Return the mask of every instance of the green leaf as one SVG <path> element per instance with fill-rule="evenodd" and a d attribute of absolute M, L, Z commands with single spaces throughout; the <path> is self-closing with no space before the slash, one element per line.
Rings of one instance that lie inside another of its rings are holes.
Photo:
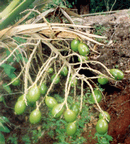
<path fill-rule="evenodd" d="M 17 41 L 18 44 L 25 43 L 27 42 L 27 40 L 20 37 L 13 37 L 13 39 Z"/>
<path fill-rule="evenodd" d="M 22 142 L 23 140 L 26 144 L 30 144 L 31 142 L 30 137 L 28 135 L 24 135 L 22 138 Z"/>
<path fill-rule="evenodd" d="M 109 142 L 105 139 L 107 138 L 102 138 L 100 143 L 103 144 L 109 144 Z"/>
<path fill-rule="evenodd" d="M 11 143 L 12 144 L 18 144 L 17 139 L 18 139 L 16 134 L 11 135 L 13 136 L 8 137 L 7 142 Z"/>
<path fill-rule="evenodd" d="M 112 141 L 113 139 L 114 138 L 109 135 L 106 135 L 106 139 L 109 141 Z"/>
<path fill-rule="evenodd" d="M 22 62 L 24 60 L 26 64 L 28 60 L 20 54 L 18 54 L 17 57 L 16 61 L 17 60 L 18 63 L 21 59 Z"/>
<path fill-rule="evenodd" d="M 34 0 L 26 0 L 22 1 L 19 5 L 14 8 L 16 9 L 14 9 L 9 13 L 7 15 L 1 22 L 0 25 L 0 29 L 3 29 L 7 27 L 11 22 L 15 20 L 18 15 L 28 7 L 28 6 L 34 2 Z M 7 9 L 6 9 L 7 11 L 9 10 Z"/>
<path fill-rule="evenodd" d="M 9 122 L 8 118 L 4 116 L 0 116 L 0 122 L 3 123 Z"/>
<path fill-rule="evenodd" d="M 11 78 L 15 77 L 14 71 L 17 70 L 15 68 L 8 64 L 2 64 L 1 67 L 3 67 L 6 74 Z"/>
<path fill-rule="evenodd" d="M 37 134 L 38 133 L 37 130 L 32 130 L 32 134 L 34 138 Z"/>
<path fill-rule="evenodd" d="M 7 83 L 5 83 L 2 85 L 4 90 L 9 93 L 12 93 L 10 86 L 7 85 Z"/>
<path fill-rule="evenodd" d="M 60 129 L 56 129 L 56 132 L 59 134 L 61 134 L 61 130 Z"/>
<path fill-rule="evenodd" d="M 5 144 L 5 140 L 4 136 L 0 131 L 0 144 Z"/>
<path fill-rule="evenodd" d="M 54 130 L 50 130 L 49 132 L 48 130 L 48 135 L 52 138 L 53 138 L 55 133 L 54 134 Z"/>
<path fill-rule="evenodd" d="M 0 125 L 0 131 L 2 132 L 9 133 L 10 131 L 6 126 L 2 125 Z"/>
<path fill-rule="evenodd" d="M 14 56 L 13 55 L 9 57 L 7 61 L 9 62 L 13 62 L 14 60 L 13 61 Z M 8 56 L 10 55 L 10 51 L 8 50 L 6 50 L 7 57 Z"/>
<path fill-rule="evenodd" d="M 24 57 L 20 54 L 22 53 L 19 53 L 19 50 L 17 50 L 15 51 L 16 55 L 15 53 L 16 59 L 17 63 L 18 62 L 21 60 L 22 62 L 24 60 L 26 64 L 28 60 L 26 60 L 28 59 Z M 7 62 L 11 63 L 9 62 L 14 62 L 14 56 L 13 55 L 9 57 L 11 58 L 8 58 Z M 6 50 L 7 57 L 8 56 L 10 55 L 10 51 L 8 50 Z M 21 43 L 20 41 L 19 44 L 22 43 L 24 43 L 25 43 L 25 40 L 23 38 L 23 42 L 22 41 L 21 39 Z"/>

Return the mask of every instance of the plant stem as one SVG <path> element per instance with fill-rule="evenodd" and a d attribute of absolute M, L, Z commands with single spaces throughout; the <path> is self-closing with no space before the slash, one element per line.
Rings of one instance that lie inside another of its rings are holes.
<path fill-rule="evenodd" d="M 17 6 L 9 13 L 7 14 L 9 15 L 5 16 L 2 20 L 1 18 L 0 25 L 0 30 L 3 29 L 9 25 L 10 23 L 11 22 L 16 18 L 19 13 L 23 11 L 32 3 L 33 3 L 34 0 L 25 0 L 22 2 Z"/>
<path fill-rule="evenodd" d="M 2 19 L 8 15 L 18 4 L 20 1 L 21 0 L 13 0 L 0 14 L 0 18 L 2 18 Z"/>

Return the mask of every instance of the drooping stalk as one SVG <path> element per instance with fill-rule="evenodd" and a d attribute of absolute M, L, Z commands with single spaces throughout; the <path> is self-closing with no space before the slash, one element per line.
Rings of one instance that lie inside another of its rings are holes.
<path fill-rule="evenodd" d="M 18 14 L 26 9 L 30 4 L 34 2 L 34 0 L 25 0 L 18 5 L 8 14 L 7 13 L 7 17 L 6 15 L 3 19 L 0 20 L 0 30 L 5 28 L 16 18 Z"/>
<path fill-rule="evenodd" d="M 18 4 L 21 0 L 13 0 L 0 14 L 0 18 L 4 19 L 4 17 L 6 17 Z"/>

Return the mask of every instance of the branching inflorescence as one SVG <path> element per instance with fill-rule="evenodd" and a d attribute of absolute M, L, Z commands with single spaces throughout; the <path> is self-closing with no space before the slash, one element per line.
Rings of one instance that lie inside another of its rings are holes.
<path fill-rule="evenodd" d="M 65 66 L 67 69 L 67 74 L 64 78 L 63 84 L 61 81 L 61 85 L 64 85 L 64 92 L 63 101 L 61 106 L 57 113 L 54 114 L 54 118 L 65 106 L 67 110 L 69 107 L 67 101 L 71 88 L 74 88 L 74 99 L 76 98 L 77 84 L 77 80 L 80 85 L 81 92 L 80 103 L 80 111 L 82 111 L 82 107 L 84 94 L 84 84 L 87 84 L 93 96 L 98 109 L 104 116 L 107 121 L 108 120 L 100 106 L 98 101 L 95 95 L 93 86 L 99 90 L 97 85 L 92 81 L 101 77 L 101 76 L 109 80 L 114 80 L 114 76 L 111 74 L 109 69 L 105 65 L 98 61 L 90 59 L 91 51 L 94 52 L 96 51 L 92 49 L 92 45 L 94 48 L 94 44 L 104 45 L 94 40 L 94 38 L 104 38 L 106 37 L 90 34 L 77 29 L 81 28 L 90 28 L 89 24 L 86 26 L 71 24 L 48 23 L 47 21 L 44 23 L 40 23 L 20 25 L 13 27 L 8 28 L 2 31 L 1 32 L 0 41 L 2 49 L 9 49 L 10 53 L 4 60 L 0 62 L 0 66 L 8 61 L 9 58 L 13 55 L 15 60 L 17 57 L 17 52 L 21 54 L 22 58 L 19 62 L 21 68 L 21 72 L 17 75 L 16 79 L 23 77 L 23 81 L 22 82 L 24 86 L 23 99 L 26 105 L 29 105 L 30 98 L 28 93 L 31 89 L 36 87 L 40 88 L 43 83 L 48 85 L 48 88 L 46 92 L 44 98 L 42 95 L 36 103 L 37 110 L 39 110 L 41 106 L 49 95 L 56 84 L 56 80 L 61 77 L 61 72 Z M 89 54 L 88 51 L 85 55 L 81 55 L 79 51 L 72 51 L 70 44 L 73 39 L 79 40 L 82 44 L 86 45 L 88 40 L 91 48 Z M 91 67 L 91 65 L 95 65 L 97 64 L 104 68 L 107 74 L 105 74 Z M 88 70 L 96 76 L 89 77 L 84 74 L 80 74 L 80 70 Z M 51 80 L 48 72 L 48 68 L 53 68 L 55 76 Z M 14 36 L 25 41 L 25 43 L 21 43 L 17 44 L 17 40 L 14 40 Z M 39 95 L 39 90 L 36 94 Z M 27 61 L 24 61 L 26 57 Z M 13 81 L 12 82 L 7 85 L 10 85 Z M 44 19 L 45 21 L 45 16 Z"/>

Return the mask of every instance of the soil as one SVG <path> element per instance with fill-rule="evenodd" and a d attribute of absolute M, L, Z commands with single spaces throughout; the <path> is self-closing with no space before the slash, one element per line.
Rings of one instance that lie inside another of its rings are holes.
<path fill-rule="evenodd" d="M 109 127 L 108 134 L 112 136 L 114 140 L 110 143 L 113 144 L 119 144 L 117 143 L 126 144 L 130 144 L 130 17 L 128 13 L 122 15 L 115 13 L 117 14 L 108 15 L 108 19 L 107 20 L 107 15 L 105 20 L 100 17 L 105 17 L 103 16 L 96 16 L 86 17 L 85 16 L 84 21 L 88 22 L 91 18 L 91 25 L 96 28 L 92 29 L 93 34 L 94 33 L 98 33 L 102 29 L 97 30 L 96 27 L 104 28 L 103 29 L 100 35 L 104 35 L 108 38 L 106 40 L 100 39 L 100 42 L 104 42 L 106 44 L 103 46 L 96 46 L 95 49 L 97 51 L 101 54 L 99 55 L 94 54 L 93 57 L 94 59 L 99 61 L 103 63 L 104 65 L 110 69 L 113 68 L 118 68 L 123 71 L 125 75 L 123 80 L 115 83 L 111 83 L 111 82 L 105 86 L 101 86 L 105 89 L 104 94 L 105 95 L 102 102 L 100 104 L 101 108 L 106 111 L 110 114 L 111 120 L 109 124 Z M 9 127 L 14 131 L 11 134 L 17 133 L 19 136 L 19 144 L 23 144 L 20 140 L 22 135 L 26 134 L 26 130 L 28 127 L 27 119 L 20 116 L 18 118 L 13 112 L 12 114 L 12 109 L 10 108 L 12 103 L 8 100 L 7 105 L 9 106 L 7 107 L 2 103 L 0 104 L 1 114 L 7 116 L 11 122 L 13 124 Z M 46 144 L 53 144 L 54 140 L 49 137 L 48 135 L 44 135 L 44 137 L 40 139 L 38 143 L 41 144 L 45 143 Z M 88 137 L 89 132 L 85 132 L 82 135 L 87 139 L 87 143 L 85 142 L 84 144 L 94 144 L 97 142 L 91 138 L 93 137 Z M 91 129 L 91 133 L 94 137 L 95 129 L 95 124 Z M 96 67 L 103 72 L 105 70 L 98 66 Z M 15 96 L 10 100 L 16 99 Z M 7 137 L 10 135 L 8 134 L 5 136 Z M 119 19 L 119 15 L 120 17 L 120 22 Z M 12 125 L 14 124 L 15 126 Z"/>
<path fill-rule="evenodd" d="M 102 35 L 106 36 L 108 40 L 112 41 L 113 42 L 109 44 L 104 46 L 99 46 L 94 50 L 96 50 L 101 54 L 99 57 L 94 56 L 96 60 L 100 61 L 101 62 L 107 67 L 110 69 L 113 68 L 117 68 L 123 71 L 125 75 L 123 80 L 119 82 L 115 83 L 110 83 L 104 87 L 102 88 L 105 88 L 105 96 L 103 100 L 100 104 L 103 110 L 107 111 L 110 115 L 111 119 L 109 126 L 108 134 L 112 136 L 113 140 L 110 144 L 115 144 L 119 143 L 124 144 L 130 144 L 130 17 L 126 11 L 125 10 L 118 13 L 106 16 L 106 18 L 103 17 L 105 16 L 94 16 L 86 18 L 84 19 L 89 21 L 91 19 L 90 23 L 94 26 L 100 26 L 100 33 L 102 30 Z M 97 68 L 101 71 L 104 72 L 104 71 L 105 70 L 100 67 Z M 112 21 L 113 16 L 116 19 L 112 22 L 111 23 L 110 18 Z M 94 133 L 95 129 L 92 129 L 92 133 Z M 91 142 L 91 143 L 95 144 L 95 141 Z M 84 133 L 84 136 L 88 138 Z M 96 32 L 98 33 L 98 29 Z M 118 20 L 120 19 L 121 21 Z"/>

